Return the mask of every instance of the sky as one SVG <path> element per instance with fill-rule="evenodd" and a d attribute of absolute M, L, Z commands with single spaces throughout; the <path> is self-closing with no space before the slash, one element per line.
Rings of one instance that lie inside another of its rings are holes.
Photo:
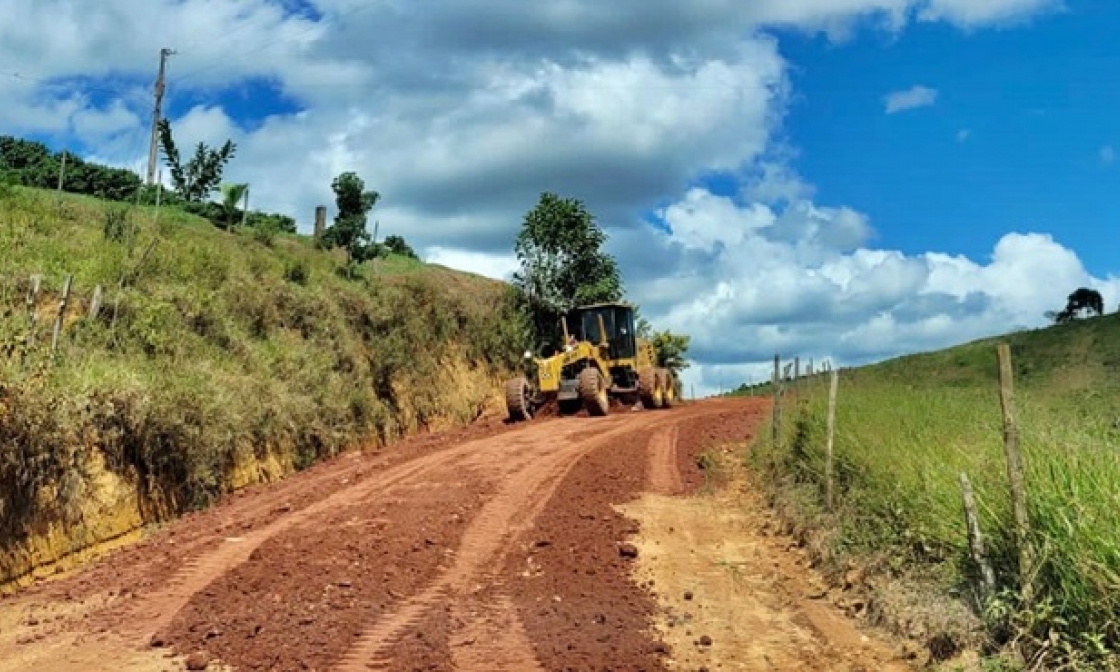
<path fill-rule="evenodd" d="M 373 214 L 382 235 L 403 235 L 426 260 L 502 279 L 516 268 L 511 248 L 522 219 L 544 190 L 583 200 L 610 237 L 606 247 L 620 262 L 627 294 L 655 327 L 692 336 L 685 391 L 700 396 L 766 377 L 774 354 L 850 366 L 1044 324 L 1078 286 L 1097 288 L 1111 313 L 1120 303 L 1117 219 L 1120 212 L 1120 56 L 1108 34 L 1120 21 L 1120 4 L 1103 0 L 640 0 L 555 0 L 546 4 L 504 0 L 5 0 L 0 12 L 0 133 L 35 138 L 98 161 L 145 171 L 154 79 L 161 47 L 171 47 L 164 107 L 180 145 L 238 143 L 226 179 L 251 183 L 251 207 L 292 215 L 308 233 L 316 204 L 332 205 L 331 178 L 352 169 L 382 196 Z"/>

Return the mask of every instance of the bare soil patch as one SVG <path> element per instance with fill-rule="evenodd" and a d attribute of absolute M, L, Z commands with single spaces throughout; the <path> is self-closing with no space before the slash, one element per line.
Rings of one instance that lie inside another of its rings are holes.
<path fill-rule="evenodd" d="M 635 570 L 636 579 L 658 586 L 658 602 L 654 630 L 673 652 L 662 663 L 670 670 L 727 669 L 754 670 L 833 670 L 844 672 L 879 670 L 894 672 L 911 669 L 902 659 L 901 648 L 881 633 L 865 629 L 826 599 L 825 581 L 808 567 L 807 554 L 789 538 L 773 533 L 772 516 L 759 495 L 745 488 L 740 472 L 726 454 L 718 461 L 729 481 L 713 491 L 682 498 L 653 493 L 619 508 L 640 522 L 642 531 L 631 540 L 639 552 Z"/>

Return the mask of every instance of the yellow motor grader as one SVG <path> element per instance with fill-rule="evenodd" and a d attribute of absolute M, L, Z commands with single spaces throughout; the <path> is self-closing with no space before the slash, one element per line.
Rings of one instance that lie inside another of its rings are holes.
<path fill-rule="evenodd" d="M 574 308 L 561 319 L 564 343 L 555 354 L 539 357 L 530 352 L 525 352 L 526 374 L 506 381 L 505 398 L 509 417 L 511 421 L 530 420 L 544 407 L 556 403 L 561 414 L 572 414 L 584 407 L 591 416 L 604 416 L 609 413 L 611 398 L 618 399 L 628 406 L 636 406 L 639 401 L 644 408 L 668 408 L 677 400 L 677 382 L 669 369 L 657 366 L 656 354 L 651 343 L 636 336 L 633 306 L 621 303 L 602 303 Z"/>

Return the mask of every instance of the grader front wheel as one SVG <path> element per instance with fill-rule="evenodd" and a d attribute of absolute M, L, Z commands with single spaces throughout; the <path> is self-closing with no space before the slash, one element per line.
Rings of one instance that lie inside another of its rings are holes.
<path fill-rule="evenodd" d="M 593 367 L 589 367 L 580 372 L 578 379 L 578 389 L 579 395 L 590 415 L 595 416 L 606 416 L 609 411 L 608 387 L 606 379 L 598 369 Z"/>
<path fill-rule="evenodd" d="M 661 374 L 660 379 L 663 390 L 662 394 L 663 398 L 663 407 L 668 408 L 672 406 L 677 401 L 676 387 L 676 383 L 670 370 L 664 368 L 659 370 Z"/>
<path fill-rule="evenodd" d="M 505 398 L 509 419 L 514 422 L 525 420 L 531 420 L 533 416 L 533 410 L 531 401 L 532 395 L 532 389 L 527 379 L 523 377 L 508 380 L 505 386 Z"/>
<path fill-rule="evenodd" d="M 642 369 L 639 373 L 639 390 L 640 398 L 644 407 L 648 409 L 657 408 L 661 407 L 664 399 L 663 392 L 660 382 L 660 377 L 658 369 L 650 367 Z"/>

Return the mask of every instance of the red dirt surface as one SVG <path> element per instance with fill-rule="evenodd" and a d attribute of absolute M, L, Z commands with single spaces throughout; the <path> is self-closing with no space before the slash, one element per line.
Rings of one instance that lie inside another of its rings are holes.
<path fill-rule="evenodd" d="M 660 669 L 666 650 L 647 633 L 656 604 L 649 589 L 635 585 L 623 543 L 637 526 L 611 508 L 650 488 L 686 493 L 704 482 L 695 456 L 716 444 L 745 439 L 760 416 L 763 399 L 722 399 L 681 405 L 671 410 L 613 412 L 608 418 L 557 418 L 513 425 L 494 420 L 468 429 L 411 439 L 382 452 L 348 454 L 276 484 L 254 488 L 212 509 L 185 517 L 136 546 L 108 556 L 81 571 L 0 601 L 0 658 L 4 670 L 179 670 L 185 657 L 241 670 Z"/>

